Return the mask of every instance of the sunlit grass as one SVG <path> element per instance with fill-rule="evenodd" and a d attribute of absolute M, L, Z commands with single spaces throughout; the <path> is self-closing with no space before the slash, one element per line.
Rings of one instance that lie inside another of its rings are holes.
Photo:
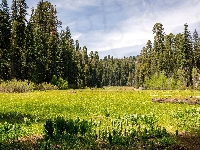
<path fill-rule="evenodd" d="M 49 91 L 37 91 L 30 93 L 18 93 L 12 94 L 0 93 L 0 115 L 1 113 L 0 122 L 3 123 L 6 121 L 12 123 L 22 124 L 24 129 L 29 134 L 42 134 L 43 126 L 44 122 L 49 118 L 54 118 L 60 115 L 67 118 L 72 118 L 74 119 L 78 117 L 84 119 L 90 119 L 104 122 L 104 125 L 113 118 L 117 118 L 126 114 L 147 114 L 154 113 L 158 121 L 158 125 L 165 127 L 168 131 L 175 132 L 175 130 L 179 129 L 177 126 L 177 121 L 171 116 L 178 111 L 182 112 L 186 109 L 200 108 L 199 105 L 178 104 L 162 103 L 153 103 L 151 98 L 160 97 L 184 97 L 195 96 L 200 95 L 199 91 L 192 91 L 188 90 L 182 91 L 142 91 L 130 90 L 118 89 L 114 88 L 113 90 L 106 90 L 102 89 L 92 90 L 89 89 L 85 90 L 81 90 Z M 24 118 L 28 118 L 30 121 L 30 125 L 24 125 Z"/>

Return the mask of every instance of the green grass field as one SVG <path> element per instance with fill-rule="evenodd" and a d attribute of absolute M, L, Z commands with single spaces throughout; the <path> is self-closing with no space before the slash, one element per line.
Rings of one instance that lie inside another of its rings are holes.
<path fill-rule="evenodd" d="M 82 90 L 50 91 L 38 91 L 30 93 L 10 94 L 0 93 L 0 111 L 1 115 L 0 122 L 2 123 L 6 121 L 10 123 L 24 123 L 24 118 L 30 119 L 30 123 L 37 126 L 35 133 L 41 133 L 42 124 L 49 118 L 53 118 L 59 115 L 63 116 L 67 118 L 80 118 L 98 120 L 109 120 L 112 118 L 116 118 L 125 114 L 147 114 L 154 113 L 158 120 L 158 124 L 165 127 L 170 131 L 175 131 L 177 128 L 177 120 L 173 119 L 172 114 L 179 112 L 183 112 L 187 109 L 189 110 L 196 109 L 200 109 L 200 106 L 196 105 L 181 104 L 159 103 L 154 103 L 151 101 L 152 97 L 187 97 L 200 94 L 198 91 L 144 91 L 118 90 Z"/>
<path fill-rule="evenodd" d="M 70 118 L 75 119 L 77 118 L 96 121 L 101 121 L 104 127 L 109 126 L 111 120 L 117 118 L 127 115 L 136 114 L 143 115 L 154 114 L 156 119 L 158 120 L 156 124 L 167 129 L 167 131 L 174 134 L 176 130 L 183 132 L 197 132 L 200 130 L 199 126 L 200 120 L 200 106 L 198 105 L 179 104 L 163 103 L 153 103 L 151 98 L 160 97 L 183 97 L 196 96 L 200 95 L 200 91 L 192 91 L 188 90 L 180 91 L 146 91 L 148 90 L 141 91 L 112 88 L 113 89 L 96 89 L 92 90 L 88 89 L 84 90 L 46 91 L 36 91 L 29 93 L 13 93 L 15 94 L 0 93 L 0 123 L 3 124 L 6 122 L 10 124 L 20 125 L 22 130 L 19 135 L 22 136 L 43 135 L 44 125 L 45 121 L 50 118 L 54 118 L 58 116 L 62 116 L 65 118 Z"/>

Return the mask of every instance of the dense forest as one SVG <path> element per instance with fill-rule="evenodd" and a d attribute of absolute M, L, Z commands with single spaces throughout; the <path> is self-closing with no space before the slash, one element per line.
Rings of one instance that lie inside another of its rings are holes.
<path fill-rule="evenodd" d="M 119 58 L 114 58 L 110 55 L 106 56 L 102 59 L 100 59 L 97 51 L 91 51 L 89 54 L 86 46 L 80 47 L 78 40 L 73 41 L 69 27 L 59 32 L 59 28 L 61 28 L 62 22 L 57 19 L 57 10 L 50 2 L 41 0 L 35 10 L 33 7 L 28 21 L 27 18 L 27 11 L 28 7 L 25 0 L 13 0 L 10 8 L 6 0 L 2 0 L 0 7 L 0 79 L 5 80 L 17 79 L 18 80 L 27 80 L 36 83 L 51 82 L 53 77 L 61 78 L 67 81 L 70 87 L 78 88 L 89 87 L 116 86 L 130 86 L 160 89 L 165 89 L 191 87 L 198 87 L 200 63 L 200 40 L 197 31 L 195 30 L 192 37 L 187 24 L 184 25 L 183 32 L 176 35 L 172 34 L 166 35 L 162 23 L 156 23 L 153 28 L 154 39 L 153 43 L 149 40 L 138 56 L 134 56 Z"/>
<path fill-rule="evenodd" d="M 173 89 L 182 88 L 184 89 L 188 87 L 194 88 L 198 88 L 199 81 L 200 61 L 200 39 L 196 30 L 196 28 L 192 36 L 188 29 L 188 25 L 184 24 L 183 32 L 176 35 L 172 33 L 166 35 L 164 31 L 163 25 L 160 23 L 156 23 L 153 28 L 154 39 L 153 43 L 149 40 L 146 45 L 142 50 L 140 54 L 137 58 L 136 63 L 135 76 L 136 86 L 144 86 L 148 88 L 163 89 Z"/>
<path fill-rule="evenodd" d="M 54 75 L 62 78 L 68 81 L 69 86 L 74 87 L 101 87 L 105 85 L 126 85 L 128 84 L 133 85 L 134 69 L 135 58 L 133 57 L 119 59 L 115 59 L 110 56 L 105 57 L 103 60 L 99 58 L 98 53 L 91 51 L 88 55 L 87 46 L 80 47 L 78 40 L 74 41 L 71 36 L 69 27 L 59 33 L 57 28 L 60 28 L 62 23 L 57 18 L 57 13 L 56 9 L 50 2 L 46 1 L 45 2 L 41 1 L 38 4 L 36 9 L 32 8 L 32 13 L 29 20 L 27 22 L 27 5 L 25 0 L 13 0 L 11 10 L 9 8 L 6 0 L 2 0 L 0 11 L 0 51 L 0 78 L 4 80 L 9 80 L 14 78 L 18 80 L 28 80 L 37 83 L 46 82 L 50 82 L 53 76 Z"/>

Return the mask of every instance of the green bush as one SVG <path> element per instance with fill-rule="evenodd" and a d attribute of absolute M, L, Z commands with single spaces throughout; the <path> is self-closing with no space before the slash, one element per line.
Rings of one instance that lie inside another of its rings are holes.
<path fill-rule="evenodd" d="M 48 136 L 52 136 L 53 134 L 58 135 L 62 135 L 66 134 L 68 135 L 75 136 L 79 134 L 83 136 L 88 132 L 88 133 L 92 131 L 91 130 L 93 126 L 91 122 L 84 120 L 81 121 L 78 117 L 76 120 L 70 119 L 66 120 L 62 117 L 59 116 L 53 120 L 49 119 L 47 120 L 45 125 L 44 126 L 44 133 Z"/>
<path fill-rule="evenodd" d="M 61 77 L 59 77 L 56 83 L 56 84 L 58 88 L 58 89 L 63 90 L 68 89 L 68 83 L 65 79 L 64 81 Z"/>
<path fill-rule="evenodd" d="M 53 75 L 51 82 L 51 84 L 57 86 L 59 90 L 64 90 L 68 89 L 68 84 L 67 80 L 62 79 L 60 76 L 58 79 L 56 75 Z"/>
<path fill-rule="evenodd" d="M 66 122 L 64 118 L 62 117 L 57 117 L 57 119 L 55 121 L 55 125 L 54 125 L 56 133 L 57 134 L 63 134 L 66 128 Z"/>
<path fill-rule="evenodd" d="M 44 133 L 49 136 L 53 136 L 54 129 L 53 122 L 51 119 L 48 119 L 44 125 Z"/>
<path fill-rule="evenodd" d="M 0 142 L 5 142 L 11 140 L 15 140 L 19 138 L 17 137 L 20 137 L 22 133 L 21 132 L 22 130 L 20 125 L 16 124 L 12 124 L 5 122 L 4 124 L 0 123 L 0 136 L 1 134 L 0 138 Z"/>
<path fill-rule="evenodd" d="M 58 117 L 53 120 L 55 121 L 48 120 L 45 126 L 45 132 L 47 136 L 52 136 L 51 138 L 47 138 L 47 142 L 49 143 L 49 148 L 53 148 L 56 145 L 60 147 L 60 149 L 76 149 L 74 148 L 83 149 L 134 149 L 160 149 L 161 147 L 167 149 L 171 149 L 176 142 L 175 136 L 170 135 L 166 130 L 166 129 L 156 125 L 157 119 L 154 114 L 142 115 L 132 114 L 134 115 L 126 115 L 121 118 L 115 119 L 111 121 L 112 126 L 103 127 L 99 124 L 95 122 L 83 120 L 81 121 L 78 117 L 76 120 L 70 119 L 66 120 L 62 117 Z M 52 133 L 46 132 L 50 130 Z"/>
<path fill-rule="evenodd" d="M 149 78 L 150 77 L 146 77 L 145 80 L 145 87 L 146 89 L 161 90 L 179 89 L 184 89 L 186 88 L 183 83 L 179 78 L 180 77 L 167 77 L 165 74 L 165 72 L 160 72 L 162 73 L 156 73 Z"/>
<path fill-rule="evenodd" d="M 58 88 L 56 86 L 49 83 L 44 82 L 44 83 L 37 84 L 35 87 L 35 90 L 45 91 L 46 90 L 55 90 Z"/>
<path fill-rule="evenodd" d="M 57 84 L 57 80 L 58 80 L 56 75 L 53 75 L 51 82 L 52 85 L 56 85 Z"/>

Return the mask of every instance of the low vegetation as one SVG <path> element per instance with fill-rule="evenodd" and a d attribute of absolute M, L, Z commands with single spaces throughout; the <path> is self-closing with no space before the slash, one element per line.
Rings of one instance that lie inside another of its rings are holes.
<path fill-rule="evenodd" d="M 39 1 L 37 7 L 32 9 L 27 21 L 27 11 L 28 7 L 25 0 L 13 0 L 10 8 L 6 0 L 2 0 L 0 7 L 0 20 L 1 24 L 0 37 L 0 149 L 181 149 L 188 146 L 179 141 L 181 135 L 186 135 L 196 137 L 200 136 L 200 109 L 199 105 L 189 105 L 191 102 L 184 100 L 185 104 L 175 103 L 152 103 L 152 97 L 155 100 L 168 97 L 175 100 L 180 97 L 199 96 L 199 92 L 194 90 L 199 90 L 200 72 L 200 40 L 196 28 L 192 36 L 186 23 L 182 32 L 177 34 L 170 33 L 167 36 L 164 31 L 164 25 L 160 23 L 156 23 L 153 27 L 154 41 L 148 40 L 146 46 L 142 48 L 140 55 L 120 58 L 115 58 L 110 55 L 100 58 L 97 51 L 89 51 L 86 46 L 80 47 L 79 41 L 72 38 L 69 26 L 64 30 L 60 29 L 62 22 L 58 20 L 56 8 L 48 1 Z M 75 88 L 79 90 L 68 90 L 68 88 Z M 116 86 L 111 88 L 107 86 Z M 121 86 L 130 86 L 129 88 Z M 132 87 L 139 88 L 136 90 Z"/>
<path fill-rule="evenodd" d="M 64 90 L 68 89 L 68 82 L 60 77 L 58 78 L 55 76 L 53 76 L 51 83 L 44 82 L 42 83 L 37 84 L 29 81 L 28 80 L 24 80 L 24 81 L 14 79 L 10 81 L 1 81 L 0 84 L 0 92 L 5 93 L 20 93 L 33 92 L 35 90 L 45 91 L 46 90 L 54 90 L 58 89 L 60 90 Z"/>
<path fill-rule="evenodd" d="M 93 89 L 65 90 L 37 91 L 25 93 L 0 93 L 0 119 L 1 147 L 17 148 L 30 146 L 36 149 L 47 148 L 51 149 L 56 148 L 64 149 L 69 148 L 95 148 L 99 149 L 106 148 L 141 148 L 154 149 L 183 147 L 185 145 L 179 143 L 177 136 L 182 135 L 186 133 L 195 136 L 199 135 L 200 108 L 199 105 L 178 104 L 164 103 L 153 103 L 151 98 L 162 97 L 176 97 L 197 96 L 199 91 L 191 91 L 187 90 L 181 91 L 146 91 L 134 90 L 124 87 L 117 87 L 106 89 Z"/>
<path fill-rule="evenodd" d="M 34 90 L 34 84 L 32 82 L 26 81 L 18 81 L 15 79 L 14 79 L 10 81 L 1 81 L 0 84 L 0 92 L 11 93 L 17 93 L 30 92 Z"/>

